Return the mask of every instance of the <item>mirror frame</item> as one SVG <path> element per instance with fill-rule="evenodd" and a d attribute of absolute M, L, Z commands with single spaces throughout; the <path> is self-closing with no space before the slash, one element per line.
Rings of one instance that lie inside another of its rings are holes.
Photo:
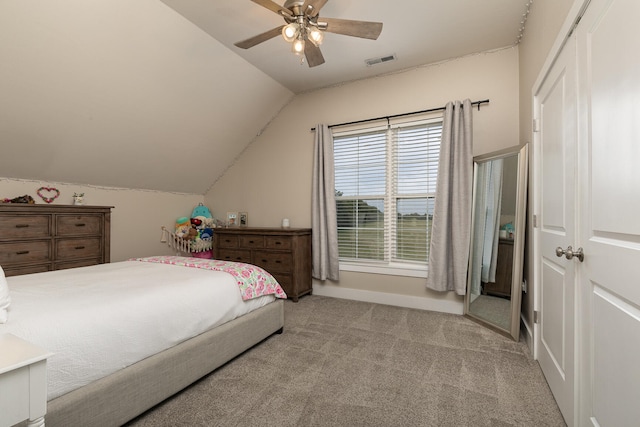
<path fill-rule="evenodd" d="M 473 244 L 470 243 L 470 248 L 466 291 L 464 301 L 464 315 L 475 321 L 519 342 L 520 328 L 520 317 L 522 292 L 521 285 L 523 278 L 524 246 L 526 219 L 528 175 L 528 144 L 524 145 L 512 147 L 487 154 L 474 157 L 474 170 L 472 208 L 472 218 L 475 217 L 476 203 L 476 181 L 479 164 L 493 160 L 508 157 L 514 155 L 518 155 L 517 185 L 516 200 L 514 246 L 511 286 L 511 304 L 510 329 L 505 329 L 482 318 L 470 312 L 471 278 L 471 264 L 473 260 Z M 474 236 L 473 221 L 472 221 L 471 236 Z"/>

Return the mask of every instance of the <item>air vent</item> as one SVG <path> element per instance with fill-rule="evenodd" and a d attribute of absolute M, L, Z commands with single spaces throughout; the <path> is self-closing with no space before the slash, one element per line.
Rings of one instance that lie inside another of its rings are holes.
<path fill-rule="evenodd" d="M 365 60 L 366 65 L 368 66 L 372 66 L 380 64 L 391 61 L 393 61 L 397 60 L 397 58 L 395 54 L 390 54 L 392 55 L 389 55 L 377 58 L 373 58 Z"/>

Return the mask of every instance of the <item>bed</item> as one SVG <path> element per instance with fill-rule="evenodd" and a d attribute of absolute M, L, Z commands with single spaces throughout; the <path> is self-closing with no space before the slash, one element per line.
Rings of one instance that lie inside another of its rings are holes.
<path fill-rule="evenodd" d="M 109 264 L 6 278 L 11 298 L 6 324 L 0 324 L 0 333 L 11 333 L 54 353 L 47 361 L 47 426 L 108 426 L 121 425 L 162 401 L 271 335 L 282 330 L 284 324 L 283 301 L 286 296 L 274 278 L 261 268 L 245 264 L 181 257 L 150 257 Z"/>

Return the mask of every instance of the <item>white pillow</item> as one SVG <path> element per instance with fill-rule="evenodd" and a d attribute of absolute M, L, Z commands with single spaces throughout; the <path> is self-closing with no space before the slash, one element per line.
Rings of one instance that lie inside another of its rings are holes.
<path fill-rule="evenodd" d="M 6 323 L 8 315 L 7 310 L 10 304 L 11 300 L 10 301 L 9 291 L 6 279 L 2 268 L 0 265 L 0 323 Z"/>

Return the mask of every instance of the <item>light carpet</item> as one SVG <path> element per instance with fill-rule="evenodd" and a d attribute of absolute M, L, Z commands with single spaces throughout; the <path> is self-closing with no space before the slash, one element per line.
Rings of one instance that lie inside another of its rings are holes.
<path fill-rule="evenodd" d="M 461 316 L 311 295 L 301 298 L 297 304 L 286 300 L 284 333 L 269 338 L 178 394 L 129 423 L 128 427 L 165 426 L 388 426 L 566 426 L 539 367 L 523 343 L 516 343 Z"/>

